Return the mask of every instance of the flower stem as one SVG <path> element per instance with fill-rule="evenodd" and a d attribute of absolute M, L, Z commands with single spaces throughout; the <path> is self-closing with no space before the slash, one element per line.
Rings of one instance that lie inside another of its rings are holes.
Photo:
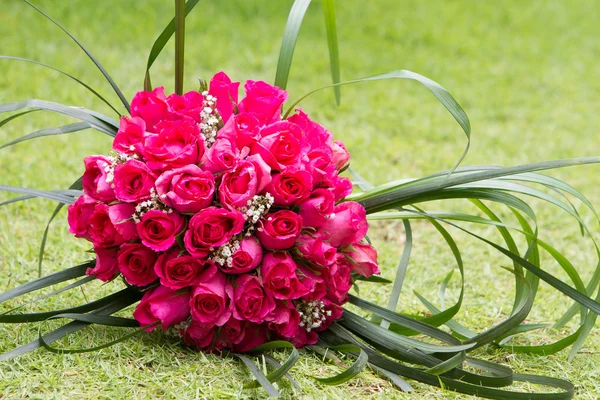
<path fill-rule="evenodd" d="M 184 50 L 185 28 L 185 13 L 184 9 L 185 5 L 185 0 L 175 0 L 175 93 L 182 96 L 183 90 L 184 60 Z"/>

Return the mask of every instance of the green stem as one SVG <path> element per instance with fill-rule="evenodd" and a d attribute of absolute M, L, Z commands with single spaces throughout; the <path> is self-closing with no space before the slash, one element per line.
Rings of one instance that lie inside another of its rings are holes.
<path fill-rule="evenodd" d="M 182 96 L 183 90 L 184 60 L 184 50 L 185 28 L 185 13 L 184 9 L 185 5 L 185 0 L 175 0 L 175 93 Z"/>

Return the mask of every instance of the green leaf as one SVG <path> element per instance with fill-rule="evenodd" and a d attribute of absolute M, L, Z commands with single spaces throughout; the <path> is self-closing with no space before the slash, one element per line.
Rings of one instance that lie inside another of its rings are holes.
<path fill-rule="evenodd" d="M 323 6 L 327 36 L 328 47 L 329 51 L 331 75 L 333 84 L 340 83 L 340 65 L 337 33 L 335 7 L 335 0 L 323 0 Z M 338 107 L 341 103 L 341 95 L 339 86 L 334 86 L 333 88 L 336 100 Z"/>
<path fill-rule="evenodd" d="M 183 95 L 184 64 L 185 46 L 185 14 L 184 12 L 185 0 L 175 0 L 175 93 L 179 95 Z"/>
<path fill-rule="evenodd" d="M 272 383 L 280 380 L 295 364 L 298 360 L 300 356 L 297 350 L 292 343 L 285 341 L 272 341 L 254 348 L 248 352 L 251 353 L 261 353 L 267 351 L 278 349 L 291 349 L 291 354 L 281 367 L 278 368 L 274 371 L 266 376 L 267 380 Z M 253 388 L 258 386 L 260 382 L 256 381 L 244 386 L 249 388 Z"/>
<path fill-rule="evenodd" d="M 358 375 L 368 363 L 368 357 L 366 353 L 357 346 L 349 344 L 345 345 L 332 346 L 328 348 L 331 350 L 347 353 L 353 353 L 358 354 L 356 361 L 348 368 L 342 372 L 332 377 L 325 378 L 313 377 L 313 378 L 321 383 L 328 385 L 338 385 L 348 381 Z"/>
<path fill-rule="evenodd" d="M 47 136 L 65 134 L 75 132 L 87 129 L 92 127 L 89 123 L 85 122 L 79 122 L 54 128 L 49 128 L 40 130 L 26 135 L 12 141 L 1 146 L 0 145 L 0 149 L 25 141 L 33 139 L 44 136 Z"/>
<path fill-rule="evenodd" d="M 246 356 L 241 354 L 235 354 L 235 357 L 239 358 L 246 366 L 259 383 L 267 393 L 269 397 L 276 398 L 280 397 L 279 391 L 277 390 L 263 373 L 256 365 L 255 363 Z"/>
<path fill-rule="evenodd" d="M 43 198 L 56 201 L 62 203 L 66 204 L 70 204 L 74 202 L 74 197 L 69 195 L 65 195 L 54 191 L 48 191 L 32 189 L 19 187 L 0 185 L 0 190 L 5 191 L 24 194 L 35 197 Z"/>

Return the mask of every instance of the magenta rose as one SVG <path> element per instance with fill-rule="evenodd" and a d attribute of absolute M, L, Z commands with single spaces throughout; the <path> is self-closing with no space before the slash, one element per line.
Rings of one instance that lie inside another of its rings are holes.
<path fill-rule="evenodd" d="M 234 350 L 239 353 L 243 353 L 253 349 L 269 341 L 269 331 L 266 324 L 260 324 L 244 321 L 243 327 L 244 331 L 242 338 L 238 343 L 234 343 Z"/>
<path fill-rule="evenodd" d="M 370 277 L 372 275 L 381 273 L 380 272 L 377 261 L 377 252 L 375 248 L 368 244 L 364 243 L 353 243 L 342 250 L 347 257 L 350 258 L 352 271 L 366 277 Z"/>
<path fill-rule="evenodd" d="M 349 179 L 345 177 L 341 177 L 336 174 L 326 175 L 323 180 L 322 185 L 323 186 L 330 189 L 334 195 L 334 198 L 336 202 L 344 198 L 352 193 L 353 188 L 352 183 Z"/>
<path fill-rule="evenodd" d="M 176 240 L 176 236 L 180 233 L 184 226 L 184 219 L 180 214 L 173 212 L 169 213 L 158 210 L 150 210 L 143 215 L 140 221 L 136 225 L 137 231 L 141 240 L 144 245 L 157 252 L 164 251 L 172 247 Z"/>
<path fill-rule="evenodd" d="M 75 202 L 68 206 L 68 216 L 69 232 L 79 238 L 91 239 L 88 233 L 89 219 L 95 210 L 95 206 L 98 201 L 84 194 L 76 199 Z"/>
<path fill-rule="evenodd" d="M 347 164 L 350 158 L 350 155 L 343 142 L 341 141 L 335 141 L 332 146 L 333 154 L 333 162 L 337 170 L 339 170 Z"/>
<path fill-rule="evenodd" d="M 311 148 L 317 148 L 323 146 L 331 146 L 334 136 L 321 125 L 311 120 L 305 112 L 300 109 L 297 109 L 295 114 L 291 115 L 287 120 L 298 125 L 304 132 L 307 140 Z"/>
<path fill-rule="evenodd" d="M 261 263 L 263 252 L 262 247 L 257 238 L 251 236 L 245 238 L 241 241 L 239 249 L 234 252 L 232 256 L 232 262 L 231 266 L 223 265 L 220 269 L 227 274 L 241 274 L 255 269 Z"/>
<path fill-rule="evenodd" d="M 139 202 L 151 198 L 150 192 L 154 185 L 156 178 L 155 174 L 150 169 L 147 165 L 140 161 L 131 159 L 122 164 L 116 166 L 114 172 L 114 192 L 117 199 L 124 202 Z"/>
<path fill-rule="evenodd" d="M 219 188 L 219 198 L 222 205 L 230 209 L 236 209 L 246 206 L 248 201 L 252 199 L 258 192 L 258 174 L 254 164 L 248 161 L 241 161 L 232 169 L 224 173 Z"/>
<path fill-rule="evenodd" d="M 204 171 L 199 167 L 195 165 L 190 165 L 165 172 L 156 180 L 156 190 L 161 200 L 167 205 L 182 213 L 195 213 L 208 206 L 212 203 L 215 186 L 214 177 L 209 171 Z"/>
<path fill-rule="evenodd" d="M 130 241 L 138 238 L 136 227 L 132 217 L 136 207 L 132 204 L 124 203 L 115 203 L 117 204 L 110 205 L 108 209 L 108 215 L 116 231 L 122 236 L 124 241 Z"/>
<path fill-rule="evenodd" d="M 283 337 L 288 338 L 292 338 L 297 334 L 301 320 L 300 319 L 300 315 L 293 305 L 292 301 L 286 301 L 276 300 L 276 306 L 269 316 L 267 316 L 269 329 L 273 330 Z"/>
<path fill-rule="evenodd" d="M 217 272 L 215 265 L 211 262 L 199 260 L 189 255 L 181 254 L 181 251 L 177 246 L 167 252 L 160 255 L 154 266 L 154 271 L 160 279 L 161 284 L 172 289 L 180 289 L 211 280 Z"/>
<path fill-rule="evenodd" d="M 167 104 L 174 113 L 192 118 L 194 120 L 198 123 L 200 123 L 200 114 L 203 104 L 203 98 L 201 94 L 196 91 L 190 91 L 181 96 L 174 94 L 170 95 L 166 100 Z"/>
<path fill-rule="evenodd" d="M 115 196 L 114 191 L 110 183 L 107 182 L 108 172 L 112 162 L 109 158 L 99 155 L 94 156 L 89 156 L 84 158 L 85 171 L 82 177 L 82 184 L 85 194 L 97 200 L 107 203 L 115 200 Z"/>
<path fill-rule="evenodd" d="M 321 146 L 310 151 L 303 160 L 306 169 L 312 172 L 313 188 L 318 187 L 326 177 L 333 175 L 336 171 L 335 166 L 332 162 L 333 152 L 329 146 Z"/>
<path fill-rule="evenodd" d="M 146 122 L 146 129 L 150 132 L 155 132 L 155 125 L 164 120 L 172 119 L 172 113 L 166 102 L 166 98 L 163 86 L 155 88 L 152 92 L 141 91 L 136 93 L 136 94 L 132 100 L 130 108 L 132 117 L 139 117 Z"/>
<path fill-rule="evenodd" d="M 214 325 L 208 325 L 197 321 L 193 321 L 186 329 L 181 331 L 184 341 L 186 345 L 191 346 L 204 350 L 208 350 L 213 343 L 214 339 L 217 329 Z"/>
<path fill-rule="evenodd" d="M 215 174 L 232 169 L 236 164 L 239 158 L 238 152 L 237 152 L 235 147 L 229 139 L 225 138 L 218 138 L 205 154 L 203 168 L 208 171 Z"/>
<path fill-rule="evenodd" d="M 146 125 L 143 119 L 136 117 L 123 116 L 120 120 L 120 125 L 112 146 L 113 150 L 125 154 L 140 154 L 140 147 L 143 142 L 146 129 Z"/>
<path fill-rule="evenodd" d="M 330 244 L 335 247 L 344 246 L 357 242 L 364 238 L 367 232 L 368 226 L 366 219 L 366 213 L 364 207 L 357 202 L 348 201 L 337 205 L 334 210 L 334 216 L 328 219 L 322 228 L 323 232 L 327 234 Z"/>
<path fill-rule="evenodd" d="M 310 195 L 312 188 L 312 178 L 309 172 L 302 170 L 286 170 L 282 172 L 274 175 L 270 184 L 266 187 L 265 191 L 270 193 L 275 198 L 274 205 L 277 206 L 291 206 L 300 203 Z"/>
<path fill-rule="evenodd" d="M 140 302 L 133 313 L 134 318 L 139 322 L 142 327 L 156 322 L 160 322 L 163 331 L 172 326 L 182 322 L 188 318 L 190 314 L 190 308 L 189 304 L 190 292 L 173 290 L 161 285 L 145 293 Z M 156 327 L 151 327 L 146 330 L 151 332 Z"/>
<path fill-rule="evenodd" d="M 261 243 L 266 249 L 273 250 L 280 250 L 289 248 L 293 246 L 302 229 L 302 218 L 295 212 L 288 210 L 281 210 L 274 213 L 267 214 L 264 219 L 260 220 L 258 226 L 256 234 Z"/>
<path fill-rule="evenodd" d="M 324 277 L 327 283 L 327 297 L 337 304 L 343 303 L 347 301 L 347 294 L 352 285 L 351 274 L 351 267 L 350 263 L 343 254 L 338 254 L 334 263 L 324 269 Z"/>
<path fill-rule="evenodd" d="M 245 320 L 258 323 L 264 322 L 265 316 L 269 314 L 275 307 L 274 301 L 270 296 L 265 293 L 258 277 L 253 275 L 245 274 L 237 277 L 233 284 L 228 286 L 227 290 L 231 303 L 233 317 L 239 320 Z"/>
<path fill-rule="evenodd" d="M 229 241 L 233 236 L 238 234 L 242 231 L 245 221 L 243 215 L 238 211 L 231 211 L 221 208 L 213 207 L 209 207 L 200 211 L 190 219 L 187 231 L 185 232 L 184 241 L 185 247 L 188 252 L 195 257 L 200 258 L 206 257 L 212 249 L 221 246 Z"/>
<path fill-rule="evenodd" d="M 230 78 L 223 72 L 216 73 L 211 80 L 209 86 L 209 94 L 215 97 L 217 110 L 224 121 L 229 120 L 233 112 L 234 106 L 237 107 L 238 97 L 239 82 L 232 82 Z"/>
<path fill-rule="evenodd" d="M 343 313 L 343 309 L 338 305 L 326 298 L 321 300 L 325 317 L 325 318 L 318 327 L 307 329 L 301 326 L 294 337 L 289 339 L 295 347 L 300 348 L 304 346 L 316 343 L 318 339 L 318 332 L 326 330 L 331 324 L 333 322 L 341 317 Z"/>
<path fill-rule="evenodd" d="M 299 126 L 288 121 L 278 121 L 264 127 L 260 131 L 260 138 L 257 145 L 253 146 L 253 152 L 260 154 L 261 156 L 273 170 L 280 171 L 290 166 L 298 166 L 301 158 L 309 149 L 308 144 L 304 138 L 304 134 Z"/>
<path fill-rule="evenodd" d="M 310 193 L 308 198 L 299 204 L 299 210 L 298 212 L 303 221 L 303 225 L 308 227 L 319 228 L 325 224 L 329 218 L 333 216 L 335 201 L 333 193 L 329 190 L 325 189 L 317 189 Z"/>
<path fill-rule="evenodd" d="M 239 103 L 239 111 L 254 113 L 257 118 L 263 123 L 270 123 L 281 119 L 281 106 L 287 99 L 288 95 L 286 91 L 262 81 L 256 81 L 248 80 L 244 86 L 246 97 Z"/>
<path fill-rule="evenodd" d="M 250 147 L 260 139 L 259 131 L 260 123 L 254 115 L 250 113 L 243 112 L 232 116 L 218 132 L 218 138 L 228 139 L 232 143 L 238 148 Z"/>
<path fill-rule="evenodd" d="M 204 153 L 204 142 L 199 130 L 198 125 L 192 119 L 187 118 L 173 121 L 163 121 L 156 126 L 158 134 L 150 135 L 146 137 L 144 148 L 144 155 L 147 161 L 147 165 L 153 170 L 157 170 L 161 171 L 199 163 Z"/>
<path fill-rule="evenodd" d="M 336 248 L 324 241 L 321 232 L 315 233 L 304 233 L 299 236 L 296 242 L 296 245 L 302 256 L 304 258 L 319 266 L 327 266 L 334 262 L 337 252 Z"/>
<path fill-rule="evenodd" d="M 325 297 L 327 293 L 327 288 L 326 283 L 323 277 L 318 275 L 322 275 L 320 270 L 316 273 L 311 269 L 298 263 L 296 274 L 300 282 L 305 288 L 308 293 L 302 298 L 309 301 L 312 300 L 317 300 L 321 299 Z"/>
<path fill-rule="evenodd" d="M 138 286 L 145 286 L 151 284 L 158 278 L 154 270 L 154 265 L 157 259 L 157 254 L 152 250 L 139 243 L 124 243 L 119 249 L 117 259 L 117 264 L 119 269 L 126 280 L 130 284 Z"/>
<path fill-rule="evenodd" d="M 277 299 L 284 300 L 296 299 L 308 294 L 309 290 L 300 282 L 296 274 L 297 265 L 290 255 L 286 252 L 278 252 L 270 253 L 264 255 L 261 267 L 261 277 L 265 291 Z"/>
<path fill-rule="evenodd" d="M 113 249 L 107 249 L 95 246 L 94 251 L 96 254 L 96 262 L 94 267 L 86 269 L 86 275 L 94 277 L 105 282 L 112 280 L 117 275 L 119 271 L 117 264 L 117 250 Z"/>
<path fill-rule="evenodd" d="M 116 228 L 109 215 L 109 206 L 103 203 L 97 203 L 95 209 L 89 219 L 89 228 L 88 232 L 95 247 L 101 247 L 106 248 L 118 246 L 126 241 Z"/>
<path fill-rule="evenodd" d="M 222 326 L 227 322 L 231 315 L 231 309 L 229 305 L 229 300 L 226 289 L 229 284 L 224 274 L 217 272 L 212 279 L 199 284 L 192 290 L 192 295 L 190 301 L 191 313 L 194 320 L 207 324 Z"/>

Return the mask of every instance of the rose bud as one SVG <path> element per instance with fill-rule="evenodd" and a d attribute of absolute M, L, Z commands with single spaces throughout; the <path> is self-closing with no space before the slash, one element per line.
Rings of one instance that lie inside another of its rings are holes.
<path fill-rule="evenodd" d="M 176 94 L 173 94 L 167 97 L 166 101 L 170 108 L 174 113 L 192 118 L 194 120 L 198 123 L 200 123 L 200 114 L 203 104 L 203 97 L 198 91 L 190 91 L 180 96 Z"/>
<path fill-rule="evenodd" d="M 275 308 L 274 300 L 270 296 L 265 293 L 258 277 L 253 275 L 245 274 L 237 277 L 233 284 L 227 287 L 227 292 L 231 301 L 231 307 L 234 318 L 241 320 L 247 320 L 253 322 L 260 323 L 264 322 L 265 317 Z"/>
<path fill-rule="evenodd" d="M 132 100 L 130 108 L 132 117 L 139 117 L 145 121 L 147 130 L 150 132 L 155 132 L 155 125 L 164 120 L 172 119 L 173 115 L 166 102 L 166 98 L 163 86 L 155 88 L 152 92 L 142 91 L 137 93 Z"/>
<path fill-rule="evenodd" d="M 296 113 L 289 117 L 287 120 L 298 125 L 302 129 L 305 134 L 305 137 L 309 144 L 313 149 L 323 146 L 331 146 L 333 139 L 333 134 L 328 131 L 321 125 L 311 120 L 306 113 L 299 108 Z"/>
<path fill-rule="evenodd" d="M 89 220 L 95 209 L 97 202 L 98 201 L 86 195 L 82 195 L 77 198 L 74 203 L 70 204 L 68 207 L 68 216 L 69 232 L 79 238 L 84 238 L 90 240 L 90 237 L 88 233 Z"/>
<path fill-rule="evenodd" d="M 212 203 L 215 186 L 214 177 L 209 171 L 204 171 L 199 167 L 195 165 L 187 165 L 187 166 L 164 172 L 156 181 L 156 190 L 161 200 L 167 205 L 173 208 L 180 213 L 195 213 L 207 207 Z"/>
<path fill-rule="evenodd" d="M 107 203 L 115 200 L 115 196 L 114 191 L 111 185 L 112 184 L 106 181 L 112 179 L 108 175 L 112 162 L 110 159 L 104 156 L 96 155 L 98 156 L 89 156 L 84 158 L 85 171 L 82 178 L 82 184 L 85 194 L 97 200 Z"/>
<path fill-rule="evenodd" d="M 182 333 L 183 338 L 186 345 L 195 347 L 202 350 L 209 350 L 209 348 L 213 343 L 216 332 L 216 327 L 213 325 L 209 325 L 196 321 L 192 321 L 191 323 Z"/>
<path fill-rule="evenodd" d="M 275 198 L 274 205 L 277 206 L 292 206 L 301 202 L 309 196 L 312 189 L 312 178 L 309 172 L 302 170 L 286 170 L 282 172 L 274 175 L 270 184 L 266 187 L 265 191 L 271 194 Z"/>
<path fill-rule="evenodd" d="M 232 169 L 237 164 L 239 157 L 239 155 L 234 145 L 226 138 L 218 138 L 205 154 L 203 168 L 211 173 L 215 174 Z"/>
<path fill-rule="evenodd" d="M 289 300 L 298 298 L 308 294 L 309 290 L 299 281 L 296 273 L 297 265 L 290 255 L 286 252 L 276 252 L 274 253 L 267 253 L 264 255 L 261 267 L 261 277 L 265 291 L 277 299 L 285 300 Z"/>
<path fill-rule="evenodd" d="M 135 222 L 133 220 L 133 214 L 135 211 L 135 207 L 133 204 L 123 203 L 118 203 L 109 206 L 108 211 L 109 218 L 117 232 L 123 237 L 124 241 L 130 241 L 138 238 Z"/>
<path fill-rule="evenodd" d="M 262 124 L 267 124 L 281 119 L 281 106 L 287 99 L 288 95 L 286 91 L 262 81 L 256 81 L 248 80 L 244 86 L 246 97 L 239 103 L 239 111 L 253 113 Z"/>
<path fill-rule="evenodd" d="M 187 231 L 185 232 L 184 241 L 186 250 L 193 256 L 199 258 L 204 258 L 210 253 L 211 249 L 221 246 L 229 241 L 233 236 L 238 234 L 242 231 L 245 221 L 242 213 L 238 211 L 229 211 L 223 208 L 209 207 L 200 211 L 190 219 Z"/>
<path fill-rule="evenodd" d="M 144 120 L 138 117 L 133 117 L 123 116 L 120 120 L 120 126 L 113 142 L 112 148 L 119 153 L 128 154 L 140 154 L 139 149 L 144 140 L 144 138 L 146 127 Z"/>
<path fill-rule="evenodd" d="M 302 229 L 302 218 L 294 212 L 289 210 L 281 210 L 274 213 L 267 214 L 264 219 L 260 219 L 256 234 L 261 243 L 266 249 L 273 250 L 280 250 L 289 248 L 293 246 Z"/>
<path fill-rule="evenodd" d="M 344 254 L 351 259 L 351 267 L 352 271 L 368 278 L 374 274 L 379 274 L 380 272 L 377 261 L 377 252 L 375 248 L 368 244 L 364 243 L 360 243 L 356 242 L 343 249 Z"/>
<path fill-rule="evenodd" d="M 194 320 L 207 324 L 221 326 L 225 324 L 229 319 L 231 315 L 231 309 L 229 305 L 229 299 L 225 289 L 229 284 L 224 274 L 217 271 L 213 278 L 197 285 L 192 291 L 192 295 L 190 301 L 191 313 Z"/>
<path fill-rule="evenodd" d="M 117 264 L 119 269 L 129 284 L 139 286 L 146 286 L 152 283 L 158 278 L 154 270 L 154 265 L 158 255 L 152 250 L 139 243 L 124 243 L 119 249 L 117 259 Z"/>
<path fill-rule="evenodd" d="M 161 171 L 185 166 L 191 164 L 197 164 L 201 159 L 204 153 L 204 142 L 199 130 L 198 124 L 190 119 L 180 119 L 182 120 L 160 122 L 156 127 L 158 134 L 148 135 L 145 140 L 145 144 L 143 150 L 144 156 L 147 160 L 147 164 L 152 170 Z"/>
<path fill-rule="evenodd" d="M 330 244 L 335 247 L 345 246 L 358 241 L 364 238 L 367 232 L 368 226 L 366 219 L 366 213 L 364 207 L 357 202 L 348 201 L 337 205 L 334 210 L 334 216 L 328 219 L 322 228 L 323 232 L 327 234 Z"/>
<path fill-rule="evenodd" d="M 212 77 L 209 86 L 209 94 L 215 97 L 217 110 L 224 121 L 228 121 L 233 112 L 235 106 L 237 107 L 238 98 L 239 82 L 232 82 L 230 78 L 223 72 L 219 72 Z"/>
<path fill-rule="evenodd" d="M 160 279 L 161 284 L 172 289 L 181 289 L 185 287 L 197 285 L 201 282 L 206 282 L 213 278 L 218 271 L 213 263 L 200 260 L 188 255 L 180 255 L 181 251 L 177 246 L 167 252 L 160 255 L 154 266 L 154 270 Z"/>
<path fill-rule="evenodd" d="M 347 164 L 350 158 L 350 155 L 343 142 L 341 141 L 335 141 L 332 146 L 333 156 L 332 160 L 334 164 L 336 169 L 339 170 Z"/>
<path fill-rule="evenodd" d="M 114 192 L 117 199 L 124 202 L 136 203 L 150 198 L 156 177 L 147 165 L 140 161 L 132 159 L 116 166 L 114 172 Z"/>
<path fill-rule="evenodd" d="M 333 213 L 335 202 L 333 193 L 329 190 L 325 189 L 317 189 L 312 192 L 308 198 L 299 204 L 299 212 L 298 212 L 302 219 L 303 225 L 308 227 L 319 228 L 323 226 Z"/>
<path fill-rule="evenodd" d="M 225 264 L 220 269 L 227 274 L 241 274 L 255 269 L 261 263 L 263 252 L 262 247 L 257 238 L 252 236 L 245 238 L 241 241 L 240 246 L 232 255 L 232 263 L 230 267 Z"/>
<path fill-rule="evenodd" d="M 144 295 L 133 313 L 134 318 L 143 326 L 151 324 L 157 321 L 161 323 L 163 331 L 170 327 L 186 320 L 190 314 L 190 308 L 189 304 L 190 294 L 189 292 L 178 291 L 170 289 L 164 286 L 159 286 L 154 289 L 147 291 Z M 149 331 L 155 330 L 156 326 L 145 329 Z"/>
<path fill-rule="evenodd" d="M 169 213 L 158 210 L 150 210 L 145 213 L 136 225 L 137 231 L 142 242 L 146 246 L 157 252 L 161 251 L 165 251 L 175 244 L 176 237 L 184 227 L 184 219 L 180 214 L 173 212 Z"/>
<path fill-rule="evenodd" d="M 334 263 L 324 269 L 324 277 L 327 283 L 327 297 L 337 304 L 341 304 L 347 301 L 347 295 L 352 285 L 351 274 L 351 267 L 350 263 L 343 254 L 338 254 Z"/>
<path fill-rule="evenodd" d="M 299 236 L 296 242 L 296 246 L 301 253 L 302 257 L 310 261 L 319 266 L 327 266 L 334 262 L 338 250 L 323 240 L 323 236 L 321 232 L 315 233 L 304 233 Z"/>
<path fill-rule="evenodd" d="M 94 267 L 86 269 L 86 275 L 94 277 L 105 282 L 112 280 L 119 272 L 116 259 L 117 255 L 117 249 L 107 249 L 95 246 L 94 251 L 96 254 L 96 262 Z"/>
<path fill-rule="evenodd" d="M 95 247 L 101 247 L 106 248 L 118 246 L 126 241 L 116 228 L 109 215 L 109 206 L 103 203 L 97 203 L 94 211 L 90 217 L 89 222 L 89 228 L 88 232 Z"/>

